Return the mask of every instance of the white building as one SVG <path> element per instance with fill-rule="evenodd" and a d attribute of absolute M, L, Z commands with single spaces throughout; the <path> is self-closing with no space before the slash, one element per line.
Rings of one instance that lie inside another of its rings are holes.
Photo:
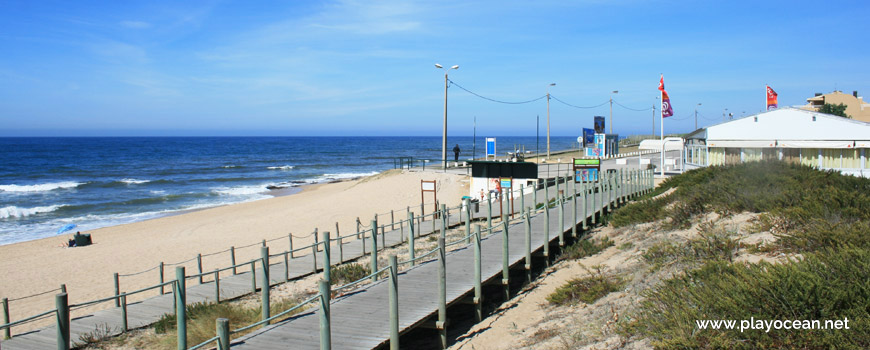
<path fill-rule="evenodd" d="M 684 154 L 688 168 L 703 166 L 729 164 L 767 159 L 779 159 L 787 162 L 798 163 L 823 169 L 831 169 L 857 176 L 870 177 L 870 163 L 867 159 L 870 154 L 870 123 L 794 108 L 782 108 L 703 128 L 690 133 L 686 138 Z"/>

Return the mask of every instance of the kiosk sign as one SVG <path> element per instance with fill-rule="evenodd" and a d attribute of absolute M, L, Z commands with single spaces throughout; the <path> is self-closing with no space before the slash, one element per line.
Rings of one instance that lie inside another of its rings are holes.
<path fill-rule="evenodd" d="M 586 182 L 597 181 L 599 177 L 600 167 L 600 159 L 573 159 L 573 167 L 575 174 L 575 182 Z"/>

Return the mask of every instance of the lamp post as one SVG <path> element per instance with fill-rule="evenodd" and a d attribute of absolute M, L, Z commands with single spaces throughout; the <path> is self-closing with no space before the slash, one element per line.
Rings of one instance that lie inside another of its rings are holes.
<path fill-rule="evenodd" d="M 446 172 L 447 164 L 447 144 L 446 140 L 447 132 L 447 100 L 448 78 L 448 74 L 450 69 L 458 69 L 459 67 L 457 64 L 447 69 L 445 69 L 444 102 L 443 132 L 442 133 L 442 160 L 443 168 Z M 435 67 L 443 70 L 444 67 L 436 62 Z"/>
<path fill-rule="evenodd" d="M 547 160 L 549 160 L 550 156 L 550 106 L 549 102 L 550 100 L 549 87 L 557 85 L 554 83 L 550 83 L 547 87 Z"/>
<path fill-rule="evenodd" d="M 619 91 L 615 90 L 611 92 L 610 99 L 610 134 L 613 134 L 613 119 L 612 108 L 613 102 L 612 98 L 613 94 L 618 94 L 618 92 Z"/>
<path fill-rule="evenodd" d="M 702 105 L 702 103 L 697 103 L 696 107 L 695 108 L 695 130 L 699 129 L 698 128 L 697 115 L 698 111 L 697 113 L 698 106 Z"/>
<path fill-rule="evenodd" d="M 729 109 L 725 108 L 724 107 L 722 115 L 723 117 L 723 122 L 727 121 L 726 117 L 726 113 L 728 110 Z"/>

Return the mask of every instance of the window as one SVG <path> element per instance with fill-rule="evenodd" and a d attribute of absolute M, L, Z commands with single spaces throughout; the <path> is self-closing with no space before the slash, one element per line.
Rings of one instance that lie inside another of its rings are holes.
<path fill-rule="evenodd" d="M 762 160 L 763 155 L 762 153 L 762 149 L 760 148 L 744 148 L 743 151 L 743 158 L 744 162 L 749 162 L 758 161 Z"/>
<path fill-rule="evenodd" d="M 841 167 L 849 169 L 858 169 L 861 167 L 861 163 L 860 150 L 856 149 L 842 149 L 842 163 Z"/>
<path fill-rule="evenodd" d="M 818 167 L 818 160 L 819 150 L 815 148 L 809 148 L 805 149 L 801 149 L 801 164 L 814 167 Z"/>
<path fill-rule="evenodd" d="M 842 168 L 842 151 L 839 149 L 822 149 L 822 168 Z"/>

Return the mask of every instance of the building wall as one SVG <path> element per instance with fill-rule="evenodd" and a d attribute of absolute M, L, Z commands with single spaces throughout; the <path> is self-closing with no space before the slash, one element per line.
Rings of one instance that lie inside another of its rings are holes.
<path fill-rule="evenodd" d="M 697 158 L 707 157 L 710 165 L 724 165 L 755 161 L 780 159 L 785 162 L 804 165 L 818 168 L 835 170 L 858 176 L 870 177 L 870 148 L 858 149 L 781 148 L 735 148 L 711 147 L 707 149 L 697 149 L 693 151 L 700 153 Z"/>
<path fill-rule="evenodd" d="M 806 99 L 808 100 L 808 104 L 800 108 L 812 111 L 818 111 L 820 107 L 826 103 L 829 104 L 841 104 L 847 105 L 846 114 L 851 116 L 852 119 L 866 122 L 870 122 L 870 104 L 863 101 L 863 98 L 854 96 L 850 94 L 846 94 L 839 91 L 835 91 L 832 93 L 826 94 Z"/>

